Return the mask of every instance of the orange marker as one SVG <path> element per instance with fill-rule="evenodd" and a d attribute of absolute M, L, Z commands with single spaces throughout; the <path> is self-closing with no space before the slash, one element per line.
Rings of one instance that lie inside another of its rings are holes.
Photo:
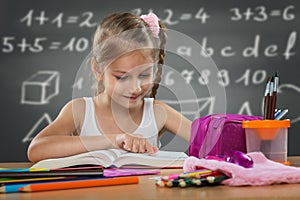
<path fill-rule="evenodd" d="M 86 187 L 107 186 L 112 185 L 131 184 L 135 184 L 139 182 L 138 176 L 131 176 L 127 177 L 122 177 L 103 179 L 92 179 L 88 180 L 70 181 L 56 182 L 50 183 L 46 183 L 30 184 L 25 186 L 21 188 L 19 188 L 19 191 L 26 192 L 44 191 L 55 190 L 65 189 L 82 188 Z"/>

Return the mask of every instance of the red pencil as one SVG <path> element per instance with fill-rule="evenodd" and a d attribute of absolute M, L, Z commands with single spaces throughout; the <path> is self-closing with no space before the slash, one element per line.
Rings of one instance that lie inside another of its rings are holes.
<path fill-rule="evenodd" d="M 273 76 L 272 79 L 270 83 L 270 89 L 269 94 L 270 94 L 269 98 L 268 107 L 267 115 L 267 119 L 274 119 L 274 113 L 272 118 L 272 113 L 274 98 L 273 93 L 274 91 L 274 87 Z"/>
<path fill-rule="evenodd" d="M 277 94 L 279 82 L 279 76 L 278 72 L 276 72 L 274 78 L 274 84 L 273 97 L 272 106 L 272 110 L 271 108 L 272 113 L 271 114 L 273 120 L 274 118 L 275 110 L 276 108 Z"/>
<path fill-rule="evenodd" d="M 267 119 L 268 117 L 268 108 L 270 97 L 270 87 L 271 77 L 269 77 L 267 81 L 267 82 L 265 90 L 264 99 L 263 110 L 264 108 L 263 113 L 264 119 Z"/>
<path fill-rule="evenodd" d="M 19 188 L 19 191 L 26 192 L 44 191 L 55 190 L 65 189 L 82 188 L 86 187 L 107 186 L 112 185 L 131 184 L 135 184 L 139 182 L 138 176 L 130 176 L 128 177 L 122 177 L 103 179 L 92 179 L 88 180 L 72 181 L 67 181 L 51 183 L 46 183 L 30 184 L 21 188 Z"/>

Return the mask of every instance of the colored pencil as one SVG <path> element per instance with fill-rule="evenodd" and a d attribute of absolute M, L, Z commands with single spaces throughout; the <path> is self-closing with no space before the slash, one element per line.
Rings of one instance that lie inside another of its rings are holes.
<path fill-rule="evenodd" d="M 288 112 L 288 109 L 283 110 L 278 116 L 277 115 L 275 119 L 277 120 L 281 120 Z"/>
<path fill-rule="evenodd" d="M 202 170 L 204 171 L 199 171 L 187 173 L 185 173 L 179 176 L 179 178 L 196 178 L 194 177 L 198 178 L 202 176 L 200 175 L 209 175 L 213 173 L 215 173 L 211 170 Z"/>
<path fill-rule="evenodd" d="M 60 176 L 58 177 L 46 177 L 30 178 L 0 178 L 0 184 L 5 184 L 10 183 L 8 184 L 16 183 L 27 182 L 36 181 L 40 181 L 55 180 L 66 179 L 66 177 Z"/>
<path fill-rule="evenodd" d="M 187 173 L 174 174 L 170 174 L 167 176 L 165 176 L 161 177 L 161 180 L 163 180 L 167 181 L 173 179 L 185 178 L 189 177 L 189 178 L 198 176 L 203 175 L 208 175 L 212 173 L 214 171 L 206 169 L 205 170 L 201 170 L 193 172 Z"/>
<path fill-rule="evenodd" d="M 19 188 L 23 187 L 29 184 L 27 183 L 19 183 L 21 184 L 16 184 L 6 185 L 0 186 L 0 193 L 8 193 L 19 192 Z"/>
<path fill-rule="evenodd" d="M 272 102 L 271 115 L 272 119 L 274 119 L 274 114 L 276 107 L 277 98 L 277 94 L 279 83 L 279 76 L 278 72 L 276 72 L 274 78 L 274 83 L 273 98 Z"/>
<path fill-rule="evenodd" d="M 276 119 L 279 114 L 281 113 L 281 109 L 280 109 L 276 111 L 274 115 L 274 119 Z"/>
<path fill-rule="evenodd" d="M 28 172 L 43 171 L 49 171 L 49 169 L 45 168 L 0 168 L 0 173 L 9 172 Z"/>
<path fill-rule="evenodd" d="M 67 189 L 82 188 L 86 187 L 107 186 L 117 185 L 126 184 L 137 184 L 139 181 L 138 176 L 130 176 L 128 177 L 122 177 L 103 179 L 84 180 L 78 181 L 69 181 L 50 183 L 30 184 L 21 188 L 19 188 L 19 191 L 25 192 L 46 191 L 54 190 Z"/>
<path fill-rule="evenodd" d="M 274 119 L 274 113 L 273 111 L 273 115 L 272 117 L 272 113 L 274 98 L 273 94 L 274 90 L 274 77 L 272 77 L 272 79 L 270 83 L 269 97 L 268 106 L 267 115 L 267 119 Z"/>
<path fill-rule="evenodd" d="M 3 178 L 27 178 L 42 177 L 46 177 L 65 176 L 103 176 L 103 169 L 101 168 L 97 168 L 93 169 L 87 169 L 77 170 L 79 169 L 71 170 L 60 170 L 40 171 L 31 171 L 25 172 L 27 171 L 21 172 L 17 172 L 19 171 L 13 172 L 0 172 L 0 177 Z"/>
<path fill-rule="evenodd" d="M 206 177 L 196 178 L 185 178 L 173 180 L 174 179 L 170 180 L 166 181 L 167 180 L 158 180 L 156 181 L 156 185 L 159 187 L 180 187 L 199 186 L 204 186 L 217 185 L 221 183 L 224 180 L 228 178 L 227 176 L 220 174 L 218 175 L 210 175 Z"/>
<path fill-rule="evenodd" d="M 268 113 L 268 108 L 270 97 L 270 89 L 271 77 L 269 77 L 267 81 L 266 88 L 265 87 L 264 102 L 263 109 L 264 109 L 263 111 L 264 119 L 267 119 L 268 115 L 267 117 Z"/>

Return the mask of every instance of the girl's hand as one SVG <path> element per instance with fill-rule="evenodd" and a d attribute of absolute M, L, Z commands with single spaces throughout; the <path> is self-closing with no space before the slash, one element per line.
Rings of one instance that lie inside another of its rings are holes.
<path fill-rule="evenodd" d="M 143 153 L 147 152 L 150 155 L 155 154 L 158 150 L 159 149 L 155 146 L 152 146 L 143 136 L 139 135 L 130 134 L 126 133 L 128 134 L 118 134 L 116 137 L 116 145 L 121 149 L 123 149 L 130 152 L 139 153 Z"/>

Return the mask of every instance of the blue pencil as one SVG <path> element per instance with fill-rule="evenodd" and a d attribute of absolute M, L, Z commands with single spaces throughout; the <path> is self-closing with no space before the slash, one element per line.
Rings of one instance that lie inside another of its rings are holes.
<path fill-rule="evenodd" d="M 274 119 L 276 119 L 279 114 L 281 113 L 281 109 L 280 109 L 276 111 L 274 115 Z"/>
<path fill-rule="evenodd" d="M 283 110 L 275 119 L 278 120 L 282 119 L 287 113 L 288 111 L 288 109 Z"/>
<path fill-rule="evenodd" d="M 22 184 L 18 184 L 4 185 L 0 187 L 0 193 L 8 193 L 19 192 L 19 190 L 18 189 L 23 187 L 27 185 L 28 185 L 28 183 L 24 183 Z"/>

